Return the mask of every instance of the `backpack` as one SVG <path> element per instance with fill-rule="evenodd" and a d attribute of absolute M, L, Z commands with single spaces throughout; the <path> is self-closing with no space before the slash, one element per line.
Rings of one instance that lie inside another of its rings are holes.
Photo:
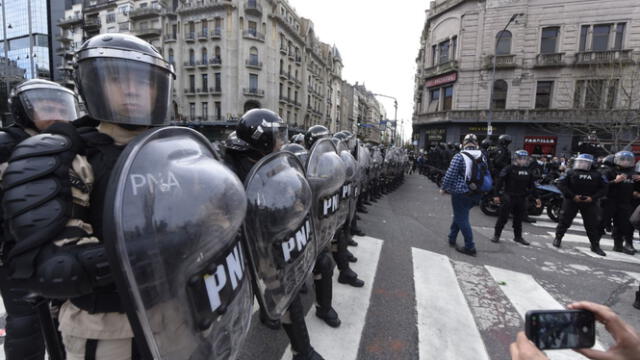
<path fill-rule="evenodd" d="M 477 158 L 466 152 L 461 152 L 461 154 L 471 159 L 472 163 L 471 175 L 470 179 L 466 181 L 469 188 L 472 193 L 486 193 L 491 191 L 493 187 L 493 182 L 487 161 L 481 156 Z"/>

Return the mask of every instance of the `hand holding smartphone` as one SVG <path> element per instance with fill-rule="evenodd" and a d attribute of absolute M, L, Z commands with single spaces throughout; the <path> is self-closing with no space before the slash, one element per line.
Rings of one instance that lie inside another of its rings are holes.
<path fill-rule="evenodd" d="M 594 347 L 595 341 L 595 317 L 592 312 L 585 310 L 538 310 L 527 312 L 525 318 L 525 332 L 528 338 L 541 350 L 574 349 L 581 349 Z"/>

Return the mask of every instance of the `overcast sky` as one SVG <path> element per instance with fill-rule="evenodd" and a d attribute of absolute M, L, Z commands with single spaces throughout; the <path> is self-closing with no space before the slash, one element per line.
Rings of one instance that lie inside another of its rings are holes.
<path fill-rule="evenodd" d="M 428 7 L 428 0 L 403 0 L 399 1 L 381 0 L 288 0 L 299 16 L 311 19 L 314 23 L 316 34 L 323 42 L 337 45 L 344 62 L 343 78 L 352 84 L 356 82 L 365 83 L 367 89 L 375 93 L 391 95 L 398 99 L 398 119 L 405 119 L 405 139 L 409 139 L 411 132 L 410 122 L 413 108 L 413 91 L 416 66 L 415 59 L 418 53 L 421 33 L 425 18 L 425 11 Z M 378 98 L 384 105 L 390 120 L 394 115 L 393 100 Z"/>

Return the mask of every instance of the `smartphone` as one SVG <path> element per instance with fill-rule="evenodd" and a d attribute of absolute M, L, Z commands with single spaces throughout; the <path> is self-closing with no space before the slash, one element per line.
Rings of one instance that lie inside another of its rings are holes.
<path fill-rule="evenodd" d="M 525 318 L 525 332 L 528 338 L 541 350 L 569 349 L 590 348 L 594 346 L 595 342 L 595 317 L 593 313 L 585 310 L 538 310 L 527 312 Z"/>

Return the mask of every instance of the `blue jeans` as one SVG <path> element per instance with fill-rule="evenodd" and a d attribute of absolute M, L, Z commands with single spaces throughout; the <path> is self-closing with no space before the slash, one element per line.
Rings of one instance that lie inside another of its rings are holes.
<path fill-rule="evenodd" d="M 455 243 L 459 232 L 462 232 L 464 239 L 466 249 L 475 249 L 472 230 L 469 220 L 469 213 L 471 209 L 479 204 L 481 195 L 452 194 L 451 197 L 453 212 L 453 221 L 450 228 L 449 242 L 453 244 Z"/>

